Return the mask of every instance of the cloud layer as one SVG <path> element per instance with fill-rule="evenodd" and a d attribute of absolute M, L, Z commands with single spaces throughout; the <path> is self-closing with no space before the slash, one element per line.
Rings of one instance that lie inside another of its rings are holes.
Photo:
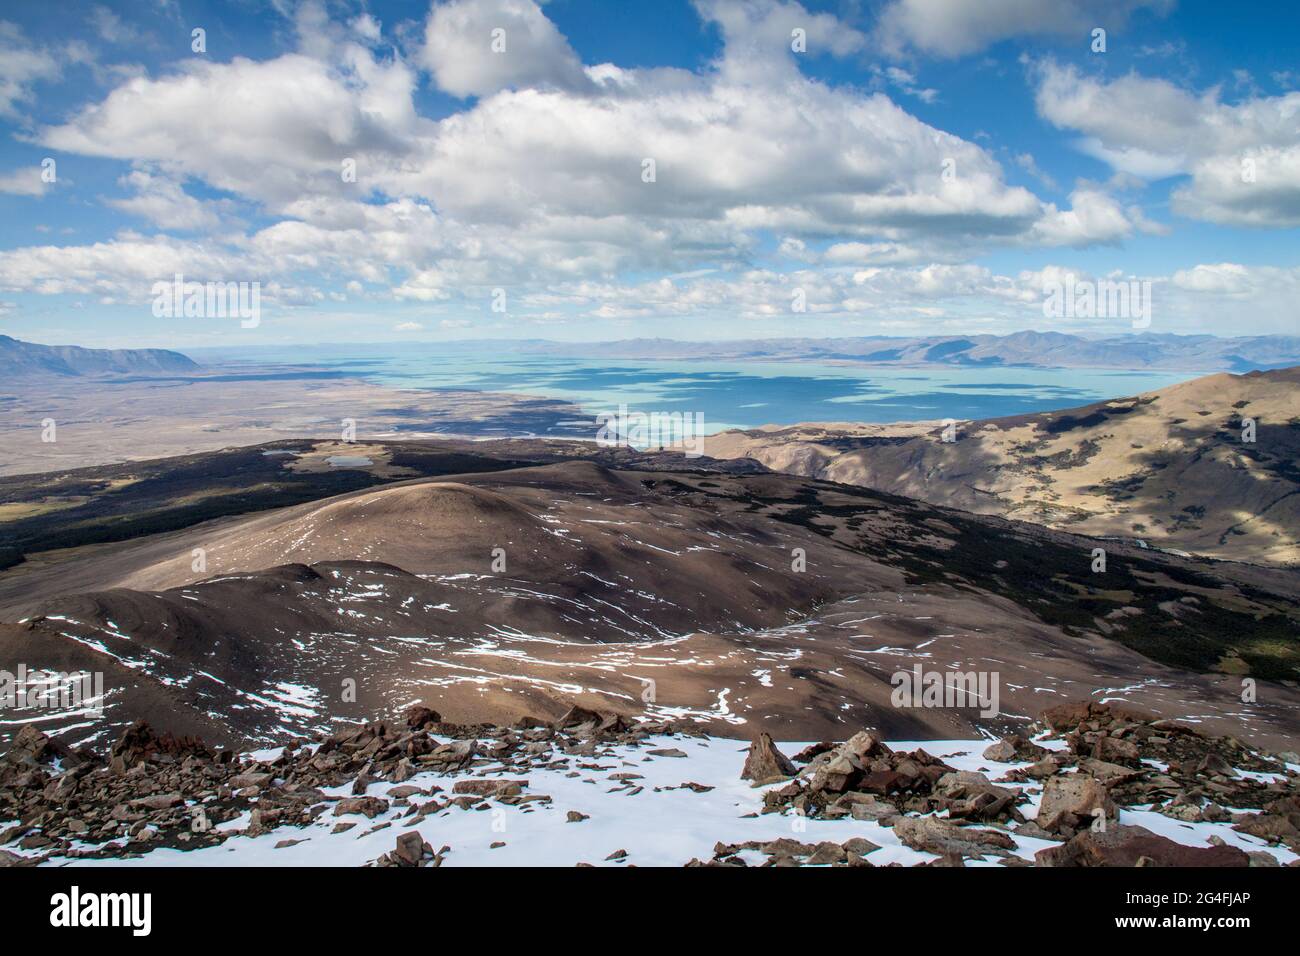
<path fill-rule="evenodd" d="M 265 59 L 192 57 L 152 76 L 138 70 L 114 78 L 108 93 L 25 135 L 43 149 L 119 162 L 124 195 L 101 200 L 128 224 L 109 239 L 81 245 L 39 245 L 0 252 L 0 291 L 92 295 L 109 302 L 144 301 L 153 282 L 178 271 L 192 277 L 262 281 L 268 303 L 311 303 L 352 299 L 461 308 L 460 313 L 394 327 L 409 333 L 427 327 L 460 328 L 496 288 L 511 289 L 512 313 L 527 321 L 720 314 L 760 317 L 788 312 L 791 288 L 806 290 L 810 313 L 879 322 L 1023 322 L 1034 315 L 1036 273 L 998 274 L 971 260 L 1006 250 L 1069 252 L 1165 231 L 1106 185 L 1082 181 L 1050 201 L 1008 178 L 997 152 L 923 121 L 884 92 L 815 79 L 806 67 L 811 58 L 858 60 L 883 48 L 958 57 L 1011 37 L 1076 30 L 1102 16 L 1118 28 L 1139 9 L 1165 13 L 1169 3 L 1143 0 L 992 0 L 979 8 L 952 0 L 893 0 L 872 33 L 778 0 L 695 0 L 696 10 L 722 37 L 718 57 L 697 71 L 584 63 L 535 0 L 452 0 L 435 4 L 417 29 L 388 29 L 368 14 L 340 19 L 312 0 L 293 7 L 291 48 Z M 1149 179 L 1185 175 L 1172 197 L 1175 214 L 1220 223 L 1282 228 L 1300 224 L 1300 93 L 1237 103 L 1134 74 L 1110 80 L 1044 59 L 1028 67 L 1038 114 L 1118 173 Z M 1160 280 L 1182 327 L 1205 323 L 1193 303 L 1272 302 L 1294 273 L 1193 264 Z M 0 27 L 0 114 L 17 109 L 59 68 L 56 56 L 32 46 L 16 28 Z M 884 87 L 925 104 L 938 95 L 897 64 L 875 72 Z M 45 192 L 36 169 L 0 170 L 0 191 L 34 198 Z M 1012 162 L 1056 189 L 1027 153 Z M 456 105 L 430 111 L 431 92 Z M 121 33 L 121 22 L 102 21 L 97 28 Z M 1241 180 L 1246 158 L 1257 176 Z"/>

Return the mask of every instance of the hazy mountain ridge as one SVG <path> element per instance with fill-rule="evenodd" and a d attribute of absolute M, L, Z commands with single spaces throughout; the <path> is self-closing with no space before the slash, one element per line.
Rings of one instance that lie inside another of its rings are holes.
<path fill-rule="evenodd" d="M 154 374 L 161 373 L 183 373 L 196 371 L 201 367 L 190 358 L 178 352 L 162 349 L 91 349 L 75 346 L 53 346 L 27 342 L 0 334 L 0 375 L 11 377 L 39 375 L 77 376 L 116 373 Z"/>
<path fill-rule="evenodd" d="M 892 366 L 1014 367 L 1018 366 L 1135 369 L 1181 369 L 1204 372 L 1219 370 L 1241 372 L 1300 364 L 1300 336 L 1259 336 L 1228 338 L 1151 333 L 1093 338 L 1057 332 L 1022 331 L 1005 335 L 890 337 L 789 338 L 702 342 L 690 342 L 666 339 L 636 339 L 586 345 L 604 358 L 625 359 L 808 360 Z M 557 354 L 573 354 L 573 343 L 525 342 L 525 350 Z"/>

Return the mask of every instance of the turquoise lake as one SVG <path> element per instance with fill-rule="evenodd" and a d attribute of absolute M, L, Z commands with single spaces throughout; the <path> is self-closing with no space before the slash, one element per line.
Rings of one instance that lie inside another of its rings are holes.
<path fill-rule="evenodd" d="M 799 361 L 605 360 L 597 357 L 512 354 L 507 344 L 498 352 L 472 351 L 429 344 L 326 346 L 235 351 L 195 350 L 195 359 L 236 375 L 249 364 L 296 366 L 276 371 L 275 378 L 349 376 L 396 388 L 477 390 L 553 398 L 574 402 L 592 415 L 624 406 L 640 411 L 703 413 L 708 433 L 727 428 L 815 421 L 887 422 L 951 418 L 980 419 L 1067 408 L 1155 389 L 1196 377 L 1196 372 L 1077 369 L 938 367 L 914 368 L 848 366 Z"/>

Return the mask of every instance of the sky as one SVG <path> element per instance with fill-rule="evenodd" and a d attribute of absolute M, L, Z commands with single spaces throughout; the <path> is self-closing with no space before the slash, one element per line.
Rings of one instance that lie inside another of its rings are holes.
<path fill-rule="evenodd" d="M 1086 334 L 1300 335 L 1300 4 L 1174 0 L 549 0 L 226 0 L 43 3 L 15 0 L 0 7 L 0 334 L 52 344 L 185 347 L 514 338 L 590 341 L 652 337 L 704 340 L 782 336 L 961 335 L 1047 329 Z M 188 283 L 247 283 L 259 303 L 255 321 L 159 304 L 179 274 Z M 1141 320 L 1128 309 L 1052 311 L 1050 290 L 1122 282 L 1151 307 Z"/>

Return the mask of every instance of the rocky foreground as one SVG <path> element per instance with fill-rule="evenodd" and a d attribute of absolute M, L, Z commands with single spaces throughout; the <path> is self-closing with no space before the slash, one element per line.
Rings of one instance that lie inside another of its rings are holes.
<path fill-rule="evenodd" d="M 1047 710 L 1036 735 L 991 741 L 935 741 L 908 749 L 864 730 L 842 743 L 818 742 L 789 757 L 764 733 L 744 747 L 675 721 L 631 724 L 621 717 L 575 707 L 552 724 L 526 719 L 511 727 L 452 724 L 427 707 L 412 707 L 399 722 L 380 721 L 292 742 L 280 750 L 239 754 L 135 724 L 104 755 L 63 744 L 27 726 L 0 761 L 0 865 L 326 865 L 437 866 L 447 864 L 763 865 L 1274 866 L 1300 863 L 1300 755 L 1257 751 L 1239 741 L 1122 708 L 1084 702 Z"/>

